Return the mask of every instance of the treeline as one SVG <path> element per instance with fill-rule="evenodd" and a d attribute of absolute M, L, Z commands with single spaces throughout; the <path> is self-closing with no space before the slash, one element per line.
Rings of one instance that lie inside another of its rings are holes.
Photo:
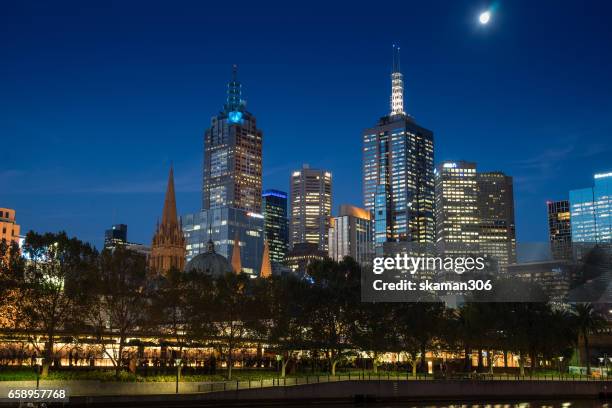
<path fill-rule="evenodd" d="M 14 246 L 0 245 L 0 330 L 25 333 L 34 347 L 38 348 L 43 359 L 43 376 L 47 373 L 57 339 L 69 332 L 93 336 L 119 373 L 128 338 L 142 336 L 162 336 L 175 338 L 179 356 L 183 348 L 194 346 L 214 346 L 225 358 L 228 368 L 227 377 L 231 380 L 234 353 L 246 344 L 264 344 L 276 355 L 284 377 L 288 366 L 302 352 L 308 352 L 311 357 L 325 360 L 330 373 L 334 374 L 338 365 L 364 352 L 370 358 L 375 372 L 385 352 L 400 353 L 411 366 L 413 373 L 427 371 L 425 354 L 446 351 L 464 356 L 463 371 L 484 370 L 483 356 L 501 350 L 506 360 L 509 352 L 516 356 L 522 375 L 528 358 L 534 371 L 539 362 L 563 357 L 568 361 L 580 335 L 584 336 L 587 366 L 590 371 L 588 335 L 603 325 L 603 320 L 589 304 L 578 305 L 571 311 L 556 309 L 545 303 L 468 303 L 458 309 L 447 309 L 442 303 L 362 303 L 360 297 L 360 266 L 350 257 L 339 263 L 328 260 L 311 264 L 307 280 L 289 276 L 254 279 L 245 274 L 229 274 L 217 277 L 198 272 L 171 271 L 163 277 L 150 274 L 144 256 L 120 248 L 99 253 L 89 245 L 64 234 L 37 234 L 30 231 L 21 254 Z M 472 352 L 478 353 L 478 367 L 472 367 Z M 118 343 L 108 344 L 108 337 L 116 338 Z"/>

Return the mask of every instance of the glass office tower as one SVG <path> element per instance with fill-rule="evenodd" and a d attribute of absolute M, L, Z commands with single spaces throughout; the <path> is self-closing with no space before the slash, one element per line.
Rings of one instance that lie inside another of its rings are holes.
<path fill-rule="evenodd" d="M 283 263 L 288 249 L 288 230 L 287 207 L 287 193 L 276 190 L 266 190 L 263 194 L 263 199 L 262 203 L 264 220 L 265 238 L 268 242 L 270 259 L 272 262 Z"/>
<path fill-rule="evenodd" d="M 377 253 L 380 253 L 384 243 L 402 241 L 424 243 L 433 243 L 435 238 L 434 209 L 434 158 L 433 133 L 417 124 L 412 117 L 404 113 L 403 81 L 399 65 L 399 49 L 395 48 L 394 53 L 390 114 L 379 120 L 376 126 L 363 131 L 363 192 L 364 208 L 374 214 L 374 237 Z"/>
<path fill-rule="evenodd" d="M 554 260 L 572 260 L 572 242 L 570 214 L 570 204 L 568 200 L 562 200 L 560 201 L 551 201 L 547 202 L 547 208 L 549 231 L 549 238 L 551 253 Z"/>
<path fill-rule="evenodd" d="M 608 173 L 594 174 L 594 183 L 593 187 L 575 190 L 570 190 L 571 234 L 573 243 L 590 243 L 595 244 L 612 243 L 612 171 Z"/>

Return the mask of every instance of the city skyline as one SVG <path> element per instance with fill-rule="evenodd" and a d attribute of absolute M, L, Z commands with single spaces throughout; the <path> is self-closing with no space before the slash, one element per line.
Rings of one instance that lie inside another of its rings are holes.
<path fill-rule="evenodd" d="M 59 81 L 65 85 L 47 112 L 41 104 L 51 98 L 49 82 L 70 72 L 65 63 L 54 67 L 46 79 L 40 70 L 51 62 L 23 69 L 23 64 L 43 51 L 25 38 L 22 51 L 9 49 L 4 75 L 7 92 L 1 102 L 6 116 L 0 124 L 0 133 L 14 136 L 8 140 L 9 157 L 0 173 L 4 191 L 2 205 L 16 210 L 22 230 L 53 231 L 63 229 L 101 248 L 105 231 L 111 224 L 128 223 L 133 241 L 149 243 L 162 201 L 169 162 L 175 161 L 179 215 L 200 210 L 201 136 L 222 99 L 233 62 L 238 64 L 246 98 L 264 132 L 264 187 L 288 191 L 288 174 L 303 163 L 330 170 L 334 176 L 334 203 L 362 206 L 360 162 L 350 158 L 360 153 L 360 132 L 388 110 L 392 41 L 397 41 L 405 49 L 426 47 L 432 39 L 406 41 L 412 28 L 405 29 L 365 41 L 364 31 L 337 56 L 327 55 L 331 48 L 324 47 L 308 67 L 315 72 L 307 76 L 298 52 L 311 49 L 311 42 L 300 42 L 285 62 L 271 57 L 270 51 L 281 44 L 261 45 L 262 54 L 249 62 L 247 56 L 224 55 L 213 63 L 194 58 L 194 66 L 184 65 L 189 80 L 175 77 L 181 70 L 180 61 L 171 67 L 170 86 L 152 87 L 160 71 L 155 69 L 123 89 L 127 77 L 131 76 L 155 48 L 150 46 L 138 59 L 110 67 L 111 75 L 87 65 L 77 65 L 96 80 L 87 98 L 78 99 L 80 79 Z M 417 60 L 404 56 L 402 63 L 405 92 L 405 110 L 436 133 L 435 164 L 445 160 L 474 160 L 483 171 L 501 171 L 515 178 L 517 240 L 547 242 L 546 200 L 566 200 L 568 191 L 588 185 L 594 173 L 609 171 L 607 136 L 610 132 L 608 79 L 595 90 L 592 83 L 610 64 L 610 57 L 597 53 L 606 36 L 597 37 L 597 13 L 585 15 L 573 10 L 577 24 L 592 24 L 586 56 L 598 59 L 598 68 L 570 65 L 561 78 L 544 78 L 543 73 L 556 59 L 545 63 L 536 55 L 530 62 L 533 72 L 519 71 L 506 57 L 492 50 L 500 42 L 510 49 L 524 43 L 523 33 L 511 38 L 491 26 L 486 33 L 461 20 L 438 34 L 451 44 L 450 35 L 461 30 L 473 44 L 462 44 L 476 59 L 469 68 L 468 60 L 452 52 L 445 57 L 429 52 Z M 531 93 L 518 107 L 517 93 L 507 93 L 509 82 L 520 82 L 521 78 L 563 88 L 568 101 L 561 107 L 554 97 L 559 91 L 540 91 L 518 84 L 518 90 Z M 438 66 L 446 60 L 463 80 L 451 87 Z M 468 21 L 474 8 L 460 2 L 449 7 L 449 11 Z M 505 24 L 522 15 L 524 4 L 505 7 Z M 121 102 L 117 108 L 109 104 L 127 97 L 130 103 L 154 97 L 137 110 Z M 14 79 L 24 80 L 37 75 L 39 83 L 29 84 L 20 95 Z M 497 110 L 484 106 L 493 96 L 507 97 Z M 13 10 L 15 19 L 1 30 L 19 30 L 19 10 Z M 331 80 L 339 74 L 347 75 L 352 89 Z M 485 73 L 493 69 L 502 81 L 496 85 Z M 526 111 L 545 100 L 552 106 L 542 106 L 530 116 Z M 118 78 L 116 89 L 109 93 L 101 89 Z M 160 140 L 171 135 L 177 146 L 168 146 Z M 131 32 L 129 44 L 137 44 L 143 39 Z M 287 79 L 291 78 L 314 88 L 308 91 Z M 79 40 L 67 41 L 67 51 L 79 46 Z M 96 153 L 75 156 L 86 148 L 96 148 Z M 71 32 L 68 28 L 53 35 L 60 39 Z M 555 11 L 560 22 L 570 11 Z M 560 115 L 567 119 L 561 127 L 554 122 Z M 347 155 L 332 154 L 341 145 Z M 345 23 L 361 17 L 351 15 L 341 21 Z M 552 49 L 544 54 L 560 58 Z M 256 48 L 249 48 L 248 56 L 252 58 Z M 419 7 L 418 12 L 426 14 L 427 7 Z M 590 78 L 583 70 L 595 70 Z M 540 51 L 537 40 L 532 52 Z M 94 107 L 107 107 L 94 114 Z M 470 104 L 461 100 L 470 94 Z M 282 73 L 283 66 L 294 73 Z M 71 123 L 72 117 L 86 115 Z M 293 147 L 302 142 L 298 153 Z M 439 17 L 448 24 L 447 15 Z M 318 78 L 323 73 L 332 78 Z M 359 60 L 366 55 L 368 63 Z"/>

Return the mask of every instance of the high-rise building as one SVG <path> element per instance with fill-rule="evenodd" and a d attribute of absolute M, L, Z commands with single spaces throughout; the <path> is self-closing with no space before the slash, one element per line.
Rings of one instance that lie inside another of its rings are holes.
<path fill-rule="evenodd" d="M 478 190 L 478 182 L 475 163 L 462 161 L 453 162 L 446 161 L 439 164 L 436 169 L 435 197 L 436 221 L 436 242 L 446 252 L 468 252 L 478 248 L 480 233 L 480 220 Z"/>
<path fill-rule="evenodd" d="M 283 262 L 288 249 L 288 229 L 287 206 L 287 193 L 276 190 L 266 190 L 263 194 L 263 198 L 262 203 L 264 220 L 265 238 L 268 244 L 269 255 L 270 261 L 279 263 Z"/>
<path fill-rule="evenodd" d="M 291 212 L 290 237 L 292 247 L 298 243 L 317 243 L 319 250 L 328 251 L 328 235 L 330 224 L 332 201 L 332 176 L 329 171 L 311 168 L 305 164 L 301 169 L 293 172 L 290 181 Z"/>
<path fill-rule="evenodd" d="M 210 128 L 205 132 L 204 143 L 203 200 L 202 211 L 195 214 L 188 214 L 182 217 L 183 227 L 187 241 L 187 260 L 191 259 L 200 253 L 207 251 L 209 239 L 214 241 L 215 251 L 228 259 L 232 259 L 233 268 L 239 266 L 242 273 L 247 273 L 255 277 L 260 273 L 264 243 L 262 204 L 262 131 L 257 128 L 256 117 L 246 110 L 246 103 L 242 98 L 241 84 L 237 79 L 237 69 L 234 65 L 232 80 L 228 83 L 227 99 L 222 111 L 212 119 Z"/>
<path fill-rule="evenodd" d="M 202 210 L 230 207 L 261 214 L 262 174 L 262 131 L 257 128 L 256 117 L 246 110 L 246 102 L 241 99 L 241 85 L 237 78 L 237 69 L 234 65 L 232 79 L 228 85 L 227 100 L 223 110 L 211 120 L 211 127 L 205 132 L 204 141 L 203 202 Z"/>
<path fill-rule="evenodd" d="M 256 277 L 260 272 L 264 247 L 264 220 L 262 215 L 229 207 L 206 210 L 193 214 L 188 214 L 181 217 L 182 227 L 186 238 L 187 262 L 199 254 L 208 252 L 208 240 L 214 242 L 215 252 L 226 258 L 235 267 L 238 263 L 236 256 L 240 259 L 240 272 Z M 234 251 L 235 244 L 239 245 L 239 251 Z"/>
<path fill-rule="evenodd" d="M 384 242 L 405 241 L 419 243 L 433 243 L 435 235 L 434 210 L 434 158 L 433 133 L 417 124 L 414 119 L 404 112 L 404 97 L 403 78 L 400 70 L 399 57 L 399 48 L 394 48 L 393 70 L 391 76 L 391 105 L 390 113 L 379 120 L 376 126 L 363 130 L 363 186 L 364 208 L 374 214 L 374 238 L 377 251 L 381 251 Z"/>
<path fill-rule="evenodd" d="M 128 228 L 126 224 L 117 224 L 108 229 L 105 231 L 104 248 L 109 249 L 116 247 L 118 245 L 127 244 L 127 232 Z"/>
<path fill-rule="evenodd" d="M 597 244 L 612 243 L 612 172 L 594 174 L 594 183 L 593 187 L 575 190 L 570 190 L 571 234 L 572 243 L 590 244 Z"/>
<path fill-rule="evenodd" d="M 0 242 L 4 241 L 9 246 L 13 243 L 20 245 L 20 225 L 16 223 L 16 212 L 14 209 L 4 208 L 0 208 Z"/>
<path fill-rule="evenodd" d="M 508 264 L 516 263 L 516 241 L 513 188 L 513 178 L 500 172 L 486 172 L 477 174 L 479 215 L 480 221 L 479 242 L 480 252 L 494 258 L 502 271 L 505 271 Z"/>
<path fill-rule="evenodd" d="M 329 233 L 329 254 L 330 258 L 336 261 L 341 261 L 344 257 L 350 256 L 362 265 L 371 261 L 373 254 L 372 223 L 371 213 L 367 210 L 349 205 L 341 205 L 339 215 L 332 218 L 331 227 Z"/>
<path fill-rule="evenodd" d="M 572 251 L 572 241 L 570 215 L 570 204 L 568 200 L 563 200 L 559 201 L 547 201 L 547 207 L 549 234 L 549 239 L 551 252 L 553 260 L 570 260 L 573 258 Z"/>
<path fill-rule="evenodd" d="M 165 273 L 174 268 L 182 271 L 185 265 L 186 245 L 185 238 L 177 215 L 173 173 L 172 166 L 170 169 L 161 222 L 157 226 L 152 242 L 151 253 L 149 259 L 149 264 L 152 271 L 161 274 Z"/>

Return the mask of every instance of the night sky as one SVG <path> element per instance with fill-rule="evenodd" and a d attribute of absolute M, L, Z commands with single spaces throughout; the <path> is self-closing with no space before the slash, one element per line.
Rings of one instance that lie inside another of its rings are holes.
<path fill-rule="evenodd" d="M 91 2 L 9 1 L 0 2 L 0 207 L 15 208 L 23 231 L 65 231 L 101 247 L 104 230 L 114 223 L 128 223 L 130 241 L 150 243 L 156 220 L 160 216 L 169 166 L 174 162 L 179 213 L 198 211 L 201 204 L 202 137 L 212 118 L 222 107 L 232 64 L 238 64 L 244 99 L 264 133 L 264 188 L 288 189 L 290 171 L 306 163 L 333 171 L 334 213 L 341 202 L 361 205 L 361 131 L 388 113 L 392 43 L 401 45 L 407 111 L 423 126 L 435 131 L 435 160 L 476 160 L 480 171 L 500 170 L 514 177 L 518 241 L 547 241 L 546 199 L 566 199 L 568 190 L 590 186 L 593 173 L 612 170 L 612 31 L 609 26 L 611 1 L 499 1 L 488 26 L 478 25 L 478 13 L 494 4 L 485 1 L 387 2 L 284 2 L 280 3 L 116 1 Z"/>

